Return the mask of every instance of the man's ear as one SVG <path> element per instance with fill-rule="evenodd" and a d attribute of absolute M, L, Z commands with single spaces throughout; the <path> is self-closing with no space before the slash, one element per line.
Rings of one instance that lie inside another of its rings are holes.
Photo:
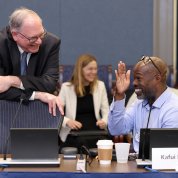
<path fill-rule="evenodd" d="M 18 34 L 18 33 L 14 31 L 11 31 L 12 36 L 15 42 L 16 40 L 17 42 Z"/>
<path fill-rule="evenodd" d="M 161 75 L 160 74 L 156 74 L 156 77 L 155 77 L 157 81 L 161 81 Z"/>

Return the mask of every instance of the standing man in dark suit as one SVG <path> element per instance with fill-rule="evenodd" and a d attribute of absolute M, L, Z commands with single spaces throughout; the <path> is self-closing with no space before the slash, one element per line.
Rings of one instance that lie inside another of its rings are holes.
<path fill-rule="evenodd" d="M 33 100 L 38 99 L 43 102 L 48 103 L 50 112 L 55 114 L 56 105 L 62 112 L 61 102 L 58 97 L 52 95 L 56 88 L 57 83 L 58 79 L 59 61 L 59 55 L 60 39 L 54 35 L 46 31 L 42 23 L 42 20 L 37 13 L 29 9 L 23 8 L 19 8 L 14 11 L 10 16 L 9 25 L 0 32 L 0 99 L 11 100 L 19 100 L 23 94 L 27 100 Z M 25 54 L 25 68 L 22 63 L 23 54 Z"/>

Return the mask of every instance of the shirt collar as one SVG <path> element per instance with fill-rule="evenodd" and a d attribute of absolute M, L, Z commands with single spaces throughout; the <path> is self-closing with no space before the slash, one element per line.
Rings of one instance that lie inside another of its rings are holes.
<path fill-rule="evenodd" d="M 153 104 L 152 107 L 155 108 L 153 107 L 157 108 L 161 108 L 161 107 L 167 100 L 170 96 L 171 93 L 170 92 L 169 86 L 157 99 Z M 149 107 L 148 102 L 147 100 L 143 100 L 143 104 L 142 102 L 143 107 L 147 107 L 145 108 Z"/>
<path fill-rule="evenodd" d="M 19 45 L 17 45 L 20 52 L 22 54 L 24 51 Z"/>

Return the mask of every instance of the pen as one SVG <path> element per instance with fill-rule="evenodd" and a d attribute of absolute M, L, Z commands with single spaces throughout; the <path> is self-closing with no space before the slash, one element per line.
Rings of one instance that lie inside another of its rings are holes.
<path fill-rule="evenodd" d="M 149 171 L 152 172 L 160 172 L 147 166 L 144 167 L 144 168 Z"/>

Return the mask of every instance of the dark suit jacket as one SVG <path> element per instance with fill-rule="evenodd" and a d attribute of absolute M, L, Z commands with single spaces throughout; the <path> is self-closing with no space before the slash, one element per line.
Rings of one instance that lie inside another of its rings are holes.
<path fill-rule="evenodd" d="M 3 76 L 11 75 L 14 76 L 18 76 L 21 80 L 25 89 L 26 94 L 30 97 L 33 91 L 42 91 L 52 93 L 55 91 L 57 82 L 59 75 L 59 55 L 60 39 L 48 32 L 42 43 L 38 52 L 31 55 L 28 65 L 27 74 L 26 76 L 20 76 L 20 53 L 16 43 L 13 39 L 9 30 L 9 27 L 7 27 L 0 32 L 0 75 Z M 20 89 L 11 87 L 9 90 L 3 93 L 0 93 L 0 99 L 13 100 L 18 100 L 24 91 Z"/>

